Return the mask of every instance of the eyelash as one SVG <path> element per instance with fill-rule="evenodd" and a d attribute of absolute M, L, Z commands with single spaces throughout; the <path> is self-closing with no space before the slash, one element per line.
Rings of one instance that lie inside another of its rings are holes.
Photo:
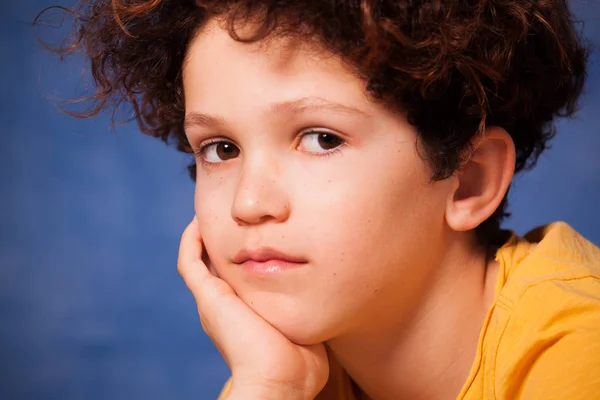
<path fill-rule="evenodd" d="M 217 143 L 225 142 L 232 143 L 231 141 L 220 138 L 215 138 L 213 139 L 209 139 L 203 142 L 199 147 L 194 150 L 194 154 L 197 161 L 203 166 L 209 168 L 217 166 L 215 163 L 207 162 L 204 158 L 204 154 L 207 148 L 211 145 Z"/>
<path fill-rule="evenodd" d="M 202 143 L 199 147 L 194 150 L 194 154 L 198 157 L 201 157 L 206 149 L 211 145 L 216 143 L 225 142 L 229 142 L 231 141 L 224 139 L 217 138 L 213 139 L 209 139 L 203 142 Z"/>
<path fill-rule="evenodd" d="M 311 134 L 316 134 L 325 133 L 333 135 L 340 138 L 343 142 L 341 144 L 333 149 L 323 153 L 312 153 L 311 152 L 312 156 L 322 157 L 326 158 L 332 156 L 340 151 L 344 147 L 346 146 L 346 142 L 340 135 L 327 130 L 311 129 L 302 132 L 299 137 L 300 139 L 306 135 Z"/>
<path fill-rule="evenodd" d="M 204 153 L 209 146 L 213 144 L 224 142 L 231 143 L 235 145 L 232 141 L 220 138 L 216 138 L 214 139 L 209 139 L 203 142 L 194 152 L 196 159 L 199 159 L 202 165 L 208 167 L 213 167 L 221 163 L 216 163 L 208 162 L 204 160 Z M 313 156 L 322 157 L 328 157 L 332 156 L 340 151 L 347 143 L 341 137 L 342 141 L 343 141 L 341 145 L 329 151 L 322 153 L 312 153 Z M 326 133 L 340 137 L 339 135 L 334 133 L 327 130 L 311 129 L 302 132 L 298 137 L 301 138 L 309 134 L 315 134 Z"/>

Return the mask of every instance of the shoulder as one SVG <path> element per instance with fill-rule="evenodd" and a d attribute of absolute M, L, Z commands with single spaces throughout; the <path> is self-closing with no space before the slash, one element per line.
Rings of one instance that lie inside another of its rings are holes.
<path fill-rule="evenodd" d="M 564 222 L 557 222 L 533 230 L 521 238 L 514 237 L 498 251 L 496 259 L 501 263 L 501 274 L 499 278 L 502 288 L 498 294 L 509 303 L 527 303 L 535 300 L 535 295 L 545 295 L 546 289 L 561 297 L 566 296 L 571 297 L 590 292 L 597 301 L 600 295 L 597 286 L 600 281 L 600 249 L 579 234 Z M 552 289 L 569 289 L 565 292 Z"/>
<path fill-rule="evenodd" d="M 519 262 L 508 267 L 505 286 L 498 296 L 498 306 L 504 309 L 507 320 L 498 345 L 496 361 L 496 387 L 502 394 L 501 398 L 522 399 L 593 399 L 600 391 L 600 250 L 565 224 L 557 223 L 526 235 L 528 249 L 517 256 Z"/>
<path fill-rule="evenodd" d="M 600 283 L 596 278 L 588 277 L 570 281 L 547 281 L 531 288 L 527 291 L 509 314 L 508 322 L 498 344 L 496 358 L 496 386 L 499 391 L 504 393 L 500 398 L 523 399 L 594 399 L 600 392 L 600 298 Z"/>

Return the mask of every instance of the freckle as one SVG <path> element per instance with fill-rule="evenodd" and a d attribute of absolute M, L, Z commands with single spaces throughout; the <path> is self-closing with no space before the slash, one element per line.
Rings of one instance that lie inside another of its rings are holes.
<path fill-rule="evenodd" d="M 332 274 L 335 276 L 338 274 L 335 272 Z"/>

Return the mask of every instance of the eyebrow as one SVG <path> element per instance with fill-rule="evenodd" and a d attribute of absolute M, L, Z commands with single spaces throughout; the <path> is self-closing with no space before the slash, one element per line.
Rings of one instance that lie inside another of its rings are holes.
<path fill-rule="evenodd" d="M 326 100 L 322 98 L 314 97 L 305 97 L 300 99 L 273 104 L 263 114 L 269 114 L 288 117 L 292 115 L 321 111 L 326 111 L 343 114 L 350 114 L 366 116 L 366 113 L 356 108 Z M 219 128 L 227 125 L 226 121 L 223 117 L 219 116 L 195 112 L 191 112 L 185 116 L 184 125 L 184 130 L 192 127 Z"/>

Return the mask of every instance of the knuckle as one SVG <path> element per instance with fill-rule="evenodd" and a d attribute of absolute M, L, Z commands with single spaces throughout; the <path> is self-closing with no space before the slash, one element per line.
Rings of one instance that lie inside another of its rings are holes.
<path fill-rule="evenodd" d="M 183 231 L 180 236 L 180 245 L 184 245 L 186 242 L 190 233 L 192 226 L 191 222 L 190 224 L 187 225 Z"/>
<path fill-rule="evenodd" d="M 177 262 L 177 270 L 180 276 L 185 280 L 187 275 L 187 271 L 186 264 L 180 257 Z"/>
<path fill-rule="evenodd" d="M 185 229 L 183 231 L 180 236 L 180 242 L 184 242 L 186 238 L 190 228 L 190 225 L 187 225 Z"/>

